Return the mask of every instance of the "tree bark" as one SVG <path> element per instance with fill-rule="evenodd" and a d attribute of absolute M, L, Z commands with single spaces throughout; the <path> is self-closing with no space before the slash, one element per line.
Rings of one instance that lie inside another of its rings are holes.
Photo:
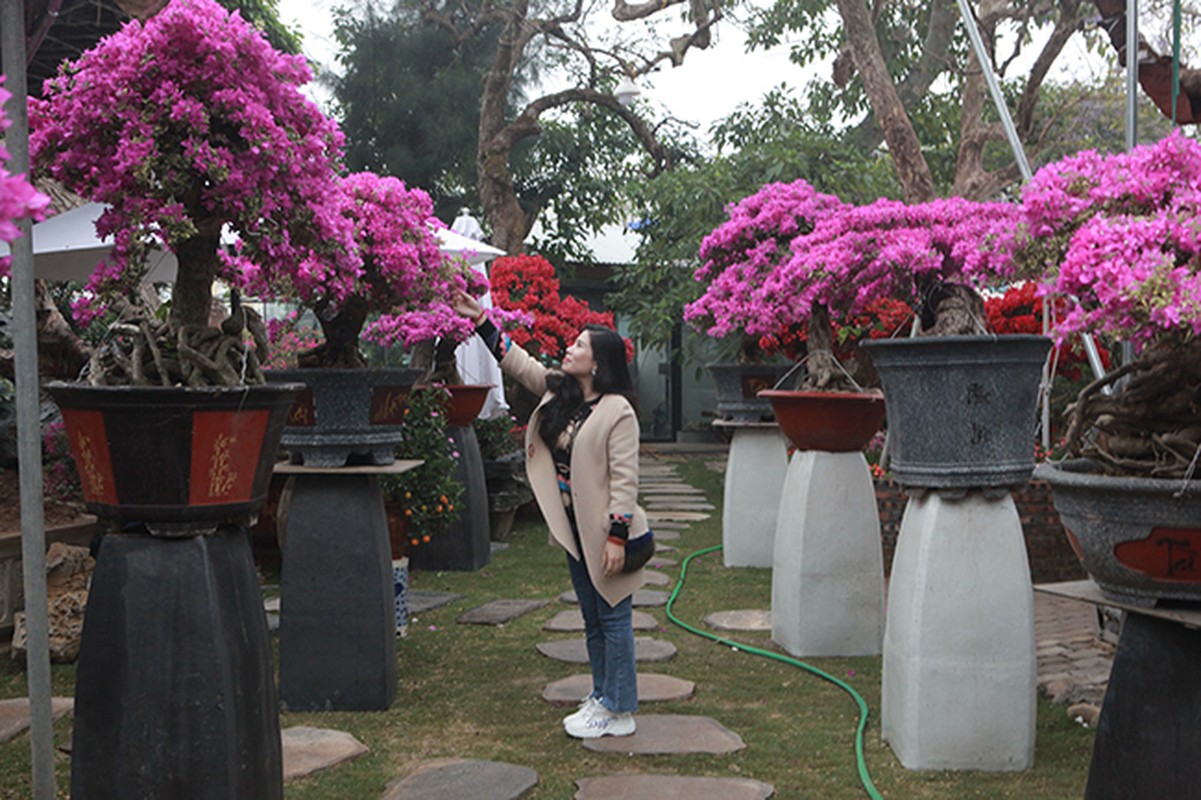
<path fill-rule="evenodd" d="M 68 380 L 76 380 L 92 355 L 92 348 L 74 332 L 53 301 L 44 280 L 35 280 L 35 311 L 39 374 L 46 378 Z M 0 350 L 0 373 L 11 380 L 15 377 L 15 364 L 12 350 Z"/>
<path fill-rule="evenodd" d="M 862 0 L 838 0 L 838 7 L 845 27 L 848 45 L 870 101 L 875 117 L 888 145 L 906 201 L 910 203 L 927 202 L 935 197 L 933 179 L 912 124 L 901 102 L 888 71 L 867 7 Z"/>
<path fill-rule="evenodd" d="M 219 234 L 202 233 L 183 242 L 175 248 L 179 266 L 173 291 L 169 318 L 173 328 L 177 330 L 184 326 L 208 327 L 212 303 L 212 285 L 217 273 L 218 260 Z"/>

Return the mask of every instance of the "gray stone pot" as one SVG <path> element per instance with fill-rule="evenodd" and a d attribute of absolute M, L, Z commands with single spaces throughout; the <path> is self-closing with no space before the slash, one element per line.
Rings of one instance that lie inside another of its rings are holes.
<path fill-rule="evenodd" d="M 1051 344 L 1047 337 L 1032 335 L 982 335 L 873 340 L 862 343 L 878 372 L 886 400 L 890 467 L 899 482 L 906 487 L 942 489 L 999 488 L 1020 486 L 1029 480 L 1033 467 L 1035 416 L 1042 367 Z"/>
<path fill-rule="evenodd" d="M 740 423 L 754 423 L 774 420 L 771 404 L 767 399 L 758 397 L 758 391 L 773 389 L 776 382 L 788 372 L 792 365 L 786 364 L 762 364 L 712 363 L 705 366 L 715 381 L 717 392 L 716 410 L 724 421 Z"/>
<path fill-rule="evenodd" d="M 423 374 L 422 369 L 405 367 L 380 369 L 334 369 L 314 368 L 265 371 L 268 382 L 303 382 L 307 388 L 299 395 L 290 412 L 281 442 L 288 449 L 292 463 L 324 468 L 337 468 L 352 463 L 379 465 L 391 464 L 395 459 L 395 450 L 401 439 L 401 429 L 406 398 L 413 385 Z"/>
<path fill-rule="evenodd" d="M 1085 458 L 1054 464 L 1041 464 L 1034 475 L 1050 483 L 1055 504 L 1070 542 L 1082 564 L 1105 595 L 1115 601 L 1144 606 L 1153 606 L 1158 599 L 1201 600 L 1201 480 L 1188 481 L 1133 477 L 1117 477 L 1101 474 L 1095 463 Z"/>

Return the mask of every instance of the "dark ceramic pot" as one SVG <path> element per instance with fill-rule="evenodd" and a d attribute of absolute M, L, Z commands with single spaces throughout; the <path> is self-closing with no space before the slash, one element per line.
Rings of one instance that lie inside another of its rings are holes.
<path fill-rule="evenodd" d="M 1159 599 L 1201 600 L 1201 481 L 1109 476 L 1101 473 L 1095 463 L 1083 458 L 1055 464 L 1041 464 L 1034 474 L 1051 485 L 1054 502 L 1074 552 L 1103 593 L 1112 600 L 1144 606 L 1154 605 Z"/>
<path fill-rule="evenodd" d="M 97 516 L 126 523 L 143 523 L 160 535 L 187 535 L 216 528 L 222 521 L 246 521 L 264 505 L 286 415 L 303 386 L 289 383 L 231 388 L 134 387 L 97 387 L 53 382 L 46 387 L 62 411 L 87 506 Z"/>
<path fill-rule="evenodd" d="M 903 486 L 939 489 L 1004 488 L 1024 485 L 1033 471 L 1035 419 L 1042 368 L 1051 345 L 1047 337 L 1031 335 L 985 335 L 873 340 L 862 343 L 878 372 L 886 400 L 889 441 L 889 467 Z"/>
<path fill-rule="evenodd" d="M 714 363 L 706 365 L 716 385 L 717 395 L 716 410 L 724 421 L 738 423 L 756 423 L 772 420 L 772 408 L 768 400 L 759 396 L 760 391 L 773 389 L 778 381 L 791 369 L 791 365 L 764 364 Z"/>
<path fill-rule="evenodd" d="M 283 446 L 288 449 L 292 463 L 324 468 L 333 468 L 354 464 L 387 465 L 395 461 L 395 450 L 401 439 L 401 429 L 408 393 L 423 371 L 416 368 L 356 369 L 307 368 L 265 371 L 269 382 L 301 382 L 305 386 L 289 413 L 282 439 Z"/>

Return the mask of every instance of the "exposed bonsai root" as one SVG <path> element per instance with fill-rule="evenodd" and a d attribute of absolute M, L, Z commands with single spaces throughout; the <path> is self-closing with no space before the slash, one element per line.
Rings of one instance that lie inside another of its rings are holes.
<path fill-rule="evenodd" d="M 1195 464 L 1201 443 L 1201 340 L 1195 339 L 1185 342 L 1166 342 L 1149 348 L 1142 356 L 1086 386 L 1067 410 L 1069 421 L 1066 442 L 1071 453 L 1093 459 L 1112 472 L 1164 478 L 1186 478 Z M 1105 387 L 1116 387 L 1116 393 L 1105 395 Z"/>
<path fill-rule="evenodd" d="M 169 323 L 140 313 L 134 320 L 114 324 L 110 329 L 111 339 L 95 351 L 89 364 L 88 378 L 91 385 L 232 386 L 264 383 L 260 358 L 243 341 L 241 326 L 227 326 L 233 330 L 210 327 L 184 326 L 175 331 Z M 258 318 L 253 311 L 245 308 L 240 316 L 247 321 Z M 259 319 L 258 325 L 266 347 L 265 331 Z M 257 342 L 259 334 L 251 332 Z"/>

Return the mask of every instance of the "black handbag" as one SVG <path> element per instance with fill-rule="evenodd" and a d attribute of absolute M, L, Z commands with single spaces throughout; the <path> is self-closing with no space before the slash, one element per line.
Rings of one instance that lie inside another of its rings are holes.
<path fill-rule="evenodd" d="M 655 552 L 655 546 L 653 532 L 648 529 L 645 533 L 635 538 L 628 539 L 625 544 L 625 555 L 622 573 L 630 573 L 642 568 L 648 562 Z"/>

